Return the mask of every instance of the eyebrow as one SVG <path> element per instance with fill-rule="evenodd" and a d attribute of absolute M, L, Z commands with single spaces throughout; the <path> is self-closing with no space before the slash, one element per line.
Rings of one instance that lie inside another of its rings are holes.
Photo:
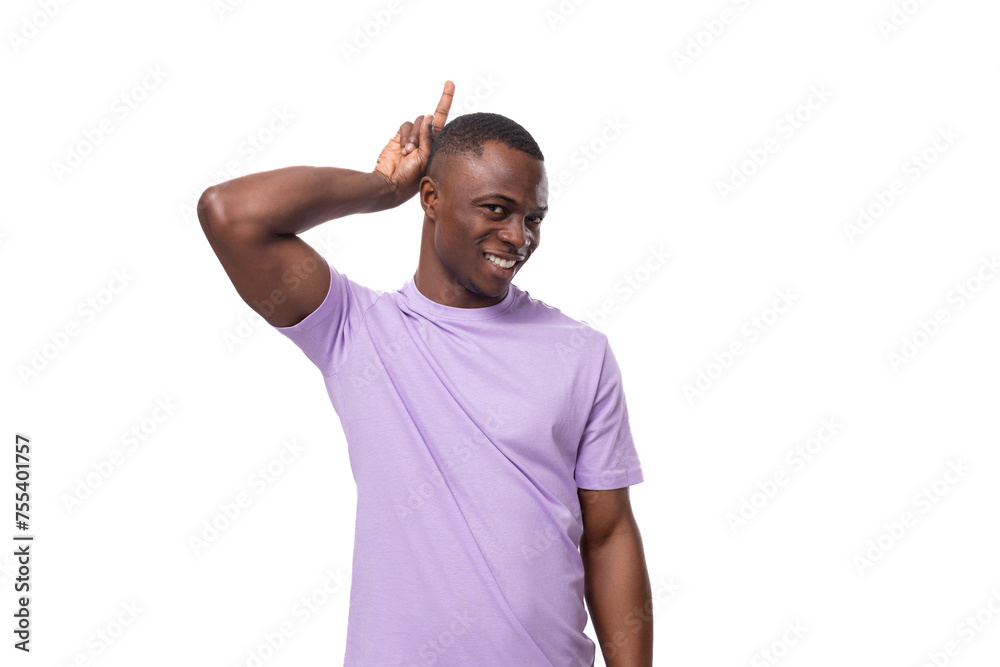
<path fill-rule="evenodd" d="M 497 192 L 491 192 L 475 197 L 473 201 L 478 201 L 490 198 L 497 198 L 516 205 L 518 202 L 512 198 Z M 542 212 L 547 212 L 548 208 L 547 204 L 537 208 L 536 210 Z"/>

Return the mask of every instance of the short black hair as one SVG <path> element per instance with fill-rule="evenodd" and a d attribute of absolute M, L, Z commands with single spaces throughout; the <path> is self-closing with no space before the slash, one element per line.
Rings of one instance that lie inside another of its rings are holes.
<path fill-rule="evenodd" d="M 478 157 L 482 156 L 484 141 L 497 141 L 512 149 L 524 152 L 539 160 L 544 161 L 544 156 L 532 136 L 518 123 L 500 114 L 485 112 L 478 112 L 459 116 L 449 121 L 433 140 L 425 172 L 429 173 L 436 154 L 472 154 Z"/>

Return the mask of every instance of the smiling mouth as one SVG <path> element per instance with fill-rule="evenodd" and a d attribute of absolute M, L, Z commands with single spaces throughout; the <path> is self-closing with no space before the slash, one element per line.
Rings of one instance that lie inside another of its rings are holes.
<path fill-rule="evenodd" d="M 502 269 L 509 270 L 513 268 L 518 263 L 517 260 L 508 260 L 497 256 L 491 253 L 484 253 L 485 258 L 496 266 Z"/>

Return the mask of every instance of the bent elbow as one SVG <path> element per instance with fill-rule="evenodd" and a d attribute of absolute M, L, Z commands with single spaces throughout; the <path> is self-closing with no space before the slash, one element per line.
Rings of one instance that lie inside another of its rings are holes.
<path fill-rule="evenodd" d="M 197 204 L 197 215 L 202 227 L 207 229 L 210 226 L 217 226 L 224 221 L 224 215 L 221 196 L 216 186 L 209 186 L 201 195 Z"/>

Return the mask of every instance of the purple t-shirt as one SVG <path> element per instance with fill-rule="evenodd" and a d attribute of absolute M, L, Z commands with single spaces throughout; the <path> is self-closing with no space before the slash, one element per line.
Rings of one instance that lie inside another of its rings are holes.
<path fill-rule="evenodd" d="M 322 372 L 330 399 L 341 420 L 357 490 L 357 514 L 345 662 L 346 666 L 476 665 L 481 667 L 594 665 L 595 645 L 584 633 L 587 617 L 583 595 L 584 571 L 578 545 L 584 528 L 577 489 L 616 489 L 644 481 L 631 433 L 620 371 L 605 334 L 532 297 L 512 283 L 502 302 L 482 308 L 459 308 L 436 303 L 419 292 L 411 277 L 399 291 L 383 292 L 359 284 L 330 266 L 331 287 L 322 304 L 297 325 L 274 328 L 297 344 Z"/>

